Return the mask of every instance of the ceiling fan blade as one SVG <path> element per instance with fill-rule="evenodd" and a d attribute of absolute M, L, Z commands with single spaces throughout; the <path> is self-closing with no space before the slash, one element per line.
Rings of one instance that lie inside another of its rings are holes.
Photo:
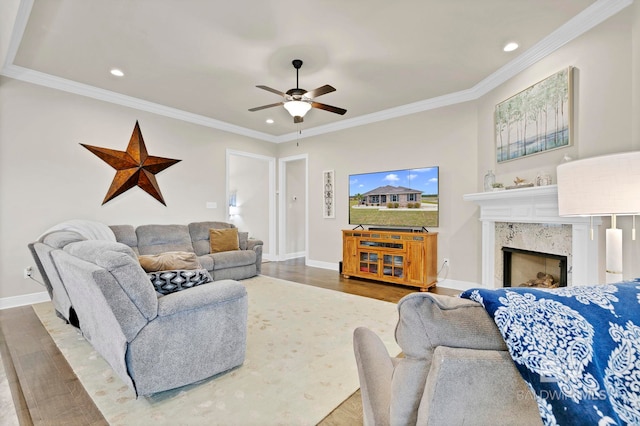
<path fill-rule="evenodd" d="M 268 108 L 279 106 L 284 104 L 284 102 L 279 102 L 271 104 L 270 104 L 252 108 L 248 110 L 252 112 Z"/>
<path fill-rule="evenodd" d="M 302 123 L 303 121 L 303 117 L 299 116 L 295 116 L 294 119 L 294 123 Z"/>
<path fill-rule="evenodd" d="M 311 107 L 321 109 L 338 114 L 343 115 L 347 112 L 347 110 L 342 108 L 336 107 L 329 105 L 321 103 L 315 102 L 311 102 Z"/>
<path fill-rule="evenodd" d="M 283 97 L 285 97 L 285 93 L 282 92 L 264 85 L 257 85 L 256 87 L 273 93 L 279 95 Z"/>
<path fill-rule="evenodd" d="M 332 92 L 336 90 L 335 88 L 329 85 L 325 85 L 310 91 L 306 92 L 305 96 L 309 98 L 314 98 Z"/>

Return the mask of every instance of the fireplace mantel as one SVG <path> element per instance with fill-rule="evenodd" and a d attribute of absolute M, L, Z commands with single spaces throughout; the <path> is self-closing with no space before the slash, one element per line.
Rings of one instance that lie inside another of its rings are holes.
<path fill-rule="evenodd" d="M 542 186 L 469 194 L 464 195 L 463 199 L 477 204 L 480 208 L 479 218 L 482 223 L 482 286 L 491 288 L 495 287 L 495 222 L 518 223 L 554 224 L 567 224 L 572 226 L 572 242 L 571 247 L 573 260 L 572 281 L 569 285 L 581 285 L 594 284 L 598 282 L 598 233 L 594 231 L 594 240 L 590 240 L 590 219 L 586 217 L 560 217 L 558 212 L 557 185 Z M 594 227 L 599 226 L 602 221 L 598 218 L 594 218 Z"/>

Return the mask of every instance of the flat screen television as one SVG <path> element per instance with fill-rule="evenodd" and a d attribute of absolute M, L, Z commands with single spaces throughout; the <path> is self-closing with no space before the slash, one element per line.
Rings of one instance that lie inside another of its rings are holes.
<path fill-rule="evenodd" d="M 437 227 L 439 222 L 439 166 L 431 167 L 355 174 L 349 175 L 349 224 L 374 227 L 389 228 L 420 228 Z"/>

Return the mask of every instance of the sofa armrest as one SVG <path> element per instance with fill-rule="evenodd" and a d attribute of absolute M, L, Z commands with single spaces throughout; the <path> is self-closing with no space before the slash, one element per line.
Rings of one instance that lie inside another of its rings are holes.
<path fill-rule="evenodd" d="M 418 424 L 440 425 L 461 424 L 488 425 L 538 425 L 542 424 L 535 398 L 520 375 L 507 351 L 483 350 L 439 346 L 435 351 L 418 411 Z"/>
<path fill-rule="evenodd" d="M 364 327 L 359 327 L 354 330 L 353 338 L 354 352 L 357 365 L 362 397 L 364 425 L 389 425 L 389 411 L 391 395 L 391 386 L 394 364 L 380 338 L 372 331 Z"/>
<path fill-rule="evenodd" d="M 234 301 L 246 296 L 247 292 L 244 286 L 236 281 L 230 280 L 222 280 L 201 285 L 185 290 L 169 294 L 158 299 L 158 316 L 168 316 L 185 311 L 198 309 L 210 305 L 223 304 Z"/>
<path fill-rule="evenodd" d="M 263 241 L 258 239 L 249 238 L 247 241 L 247 249 L 250 250 L 255 250 L 256 246 L 263 246 Z"/>

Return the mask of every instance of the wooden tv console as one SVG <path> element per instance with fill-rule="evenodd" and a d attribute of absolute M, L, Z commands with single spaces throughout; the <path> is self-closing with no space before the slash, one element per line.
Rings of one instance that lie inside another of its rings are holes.
<path fill-rule="evenodd" d="M 343 230 L 343 258 L 342 273 L 345 278 L 357 277 L 410 286 L 419 287 L 422 292 L 437 283 L 437 233 L 425 232 L 352 230 Z"/>

